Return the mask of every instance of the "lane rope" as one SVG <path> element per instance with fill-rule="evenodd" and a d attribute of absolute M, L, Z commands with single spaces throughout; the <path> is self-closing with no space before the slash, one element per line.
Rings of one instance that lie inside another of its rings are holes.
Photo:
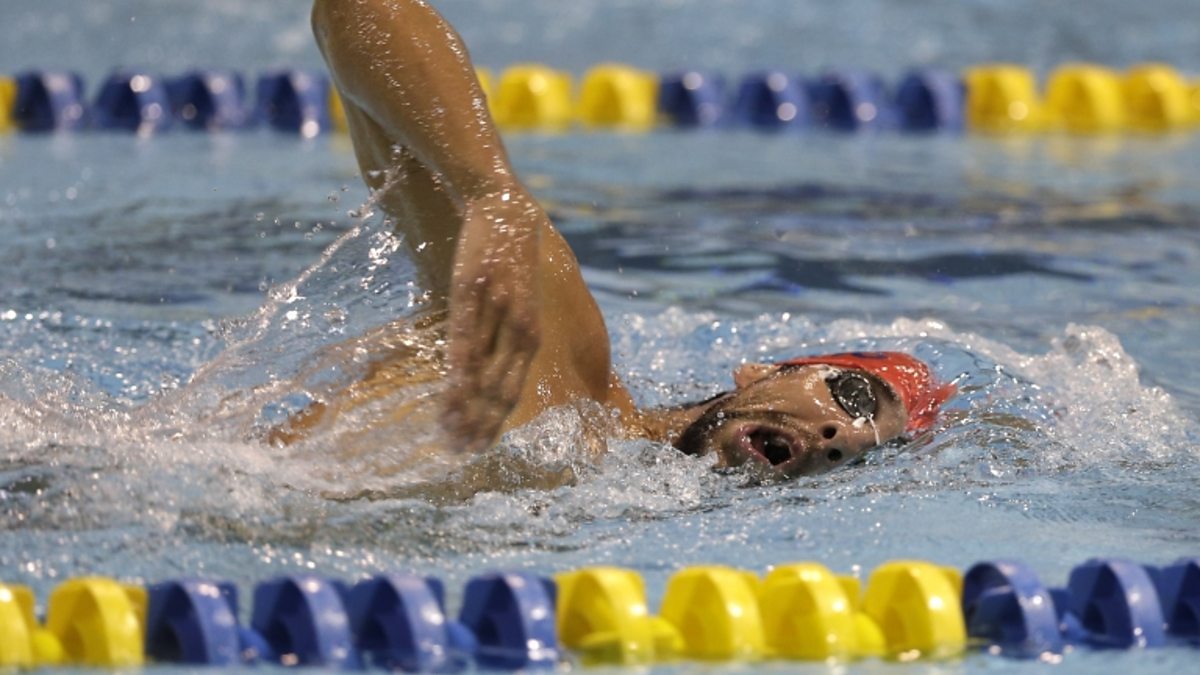
<path fill-rule="evenodd" d="M 229 582 L 190 578 L 137 586 L 102 577 L 71 578 L 53 589 L 46 603 L 44 619 L 35 616 L 35 597 L 28 587 L 0 584 L 0 667 L 85 666 L 113 668 L 155 663 L 223 666 L 262 663 L 357 670 L 368 667 L 434 672 L 469 667 L 510 670 L 552 669 L 566 659 L 585 665 L 642 665 L 681 661 L 707 662 L 785 660 L 824 661 L 944 659 L 980 652 L 1014 658 L 1056 661 L 1071 648 L 1134 649 L 1200 645 L 1200 560 L 1199 556 L 1157 568 L 1119 559 L 1093 559 L 1073 568 L 1064 587 L 1045 587 L 1031 568 L 1015 560 L 982 561 L 964 572 L 919 560 L 892 561 L 874 570 L 865 584 L 810 562 L 776 566 L 763 575 L 730 567 L 698 566 L 681 569 L 668 580 L 658 615 L 647 607 L 644 581 L 636 571 L 610 567 L 583 568 L 549 578 L 519 571 L 482 574 L 466 582 L 457 616 L 447 612 L 445 587 L 439 580 L 389 572 L 349 585 L 340 580 L 308 575 L 284 576 L 257 584 L 246 624 L 237 587 Z"/>
<path fill-rule="evenodd" d="M 478 73 L 496 123 L 506 131 L 618 130 L 637 133 L 661 128 L 860 131 L 1013 133 L 1056 132 L 1082 135 L 1179 133 L 1200 127 L 1200 82 L 1190 81 L 1169 65 L 1146 62 L 1121 72 L 1093 64 L 1066 64 L 1050 73 L 1042 89 L 1033 71 L 1013 64 L 981 64 L 959 73 L 934 69 L 915 69 L 893 84 L 868 71 L 843 69 L 806 77 L 783 69 L 746 73 L 735 81 L 715 72 L 693 71 L 655 74 L 626 65 L 608 63 L 592 67 L 576 81 L 570 74 L 541 64 L 517 64 L 495 76 L 483 68 Z M 30 71 L 0 80 L 0 130 L 12 128 L 30 132 L 85 130 L 131 131 L 147 137 L 175 128 L 228 131 L 265 127 L 307 138 L 347 127 L 342 104 L 325 71 L 291 69 L 259 74 L 252 91 L 242 73 L 199 69 L 168 77 L 140 71 L 116 71 L 104 80 L 93 99 L 88 99 L 84 79 L 71 72 Z"/>

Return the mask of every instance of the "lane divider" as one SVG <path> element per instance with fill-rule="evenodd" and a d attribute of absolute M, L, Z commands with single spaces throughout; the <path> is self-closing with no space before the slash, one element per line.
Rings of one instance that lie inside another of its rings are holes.
<path fill-rule="evenodd" d="M 587 128 L 600 129 L 620 129 L 630 131 L 645 131 L 656 125 L 659 82 L 658 77 L 651 73 L 633 68 L 614 64 L 603 64 L 590 69 L 584 74 L 580 87 L 576 115 L 578 121 Z"/>
<path fill-rule="evenodd" d="M 1045 101 L 1049 118 L 1064 130 L 1082 133 L 1111 133 L 1119 131 L 1127 125 L 1126 100 L 1121 79 L 1114 71 L 1086 64 L 1068 64 L 1053 72 L 1047 82 Z"/>
<path fill-rule="evenodd" d="M 17 75 L 15 79 L 17 91 L 11 116 L 19 130 L 34 132 L 67 131 L 83 128 L 85 122 L 84 85 L 82 78 L 78 74 L 56 71 L 32 71 Z"/>
<path fill-rule="evenodd" d="M 294 133 L 308 139 L 332 130 L 333 120 L 329 102 L 333 89 L 326 74 L 320 71 L 286 70 L 261 75 L 256 86 L 257 97 L 254 116 L 262 123 L 274 129 Z"/>
<path fill-rule="evenodd" d="M 965 123 L 966 84 L 961 76 L 947 71 L 935 70 L 919 70 L 910 73 L 901 80 L 895 95 L 895 103 L 901 128 L 906 131 L 919 132 L 944 131 L 963 131 Z"/>
<path fill-rule="evenodd" d="M 127 130 L 146 135 L 169 128 L 175 121 L 166 83 L 163 79 L 140 73 L 118 72 L 113 74 L 103 83 L 94 105 L 91 109 L 93 126 L 100 129 Z"/>
<path fill-rule="evenodd" d="M 967 69 L 965 76 L 967 96 L 966 107 L 967 128 L 986 133 L 1000 134 L 1036 131 L 1044 127 L 1046 116 L 1037 89 L 1037 80 L 1032 72 L 1019 66 L 1004 64 L 988 64 Z"/>
<path fill-rule="evenodd" d="M 817 128 L 841 131 L 971 131 L 996 134 L 1040 132 L 1157 134 L 1184 131 L 1200 125 L 1200 82 L 1190 82 L 1167 64 L 1139 64 L 1122 73 L 1094 64 L 1068 63 L 1051 72 L 1042 89 L 1034 72 L 1014 64 L 981 64 L 960 73 L 930 69 L 913 70 L 891 86 L 872 72 L 845 69 L 807 77 L 785 70 L 752 71 L 733 83 L 717 72 L 687 71 L 658 75 L 611 62 L 591 68 L 575 83 L 570 74 L 539 64 L 515 64 L 494 77 L 485 69 L 476 71 L 497 124 L 507 131 L 561 131 L 572 128 L 644 131 L 657 127 L 786 130 Z M 67 72 L 33 71 L 17 75 L 11 86 L 0 84 L 0 129 L 11 118 L 13 126 L 26 131 L 93 129 L 134 131 L 145 136 L 175 127 L 209 130 L 233 130 L 260 125 L 307 138 L 346 127 L 345 110 L 324 71 L 284 70 L 259 75 L 252 103 L 242 76 L 234 72 L 198 70 L 167 78 L 141 71 L 118 71 L 105 80 L 92 103 L 85 102 L 82 78 Z"/>
<path fill-rule="evenodd" d="M 549 131 L 564 130 L 572 121 L 572 84 L 570 74 L 537 64 L 518 64 L 507 69 L 500 75 L 495 97 L 490 99 L 493 116 L 497 124 L 504 128 L 515 130 L 528 130 L 537 129 Z"/>
<path fill-rule="evenodd" d="M 330 118 L 334 129 L 339 132 L 344 133 L 348 133 L 348 123 L 344 106 L 339 93 L 335 87 L 329 87 L 329 104 Z"/>
<path fill-rule="evenodd" d="M 16 82 L 10 78 L 4 77 L 0 77 L 0 133 L 5 133 L 11 131 L 15 126 L 12 119 L 12 113 L 15 105 L 16 93 Z"/>
<path fill-rule="evenodd" d="M 35 617 L 35 599 L 28 587 L 0 585 L 0 667 L 77 666 L 126 667 L 152 663 L 225 666 L 262 663 L 355 670 L 372 667 L 410 671 L 442 671 L 470 667 L 509 670 L 552 669 L 570 657 L 585 665 L 646 665 L 680 660 L 754 662 L 767 660 L 848 661 L 872 657 L 897 661 L 955 658 L 975 650 L 1023 659 L 1058 659 L 1068 648 L 1137 649 L 1200 644 L 1200 556 L 1157 569 L 1118 559 L 1093 559 L 1073 569 L 1064 588 L 1046 588 L 1031 569 L 1019 561 L 984 561 L 963 572 L 919 560 L 889 561 L 872 572 L 865 586 L 813 562 L 774 567 L 763 579 L 749 571 L 717 566 L 686 567 L 669 578 L 658 616 L 650 613 L 641 576 L 630 570 L 602 566 L 567 572 L 551 579 L 526 573 L 497 573 L 472 577 L 465 586 L 457 619 L 446 613 L 445 589 L 438 579 L 386 573 L 351 585 L 316 576 L 285 576 L 258 584 L 247 624 L 243 624 L 235 585 L 202 579 L 176 579 L 141 588 L 98 577 L 70 579 L 53 590 L 42 622 Z"/>
<path fill-rule="evenodd" d="M 1189 85 L 1180 74 L 1170 67 L 1160 64 L 1142 64 L 1129 70 L 1123 81 L 1125 98 L 1129 115 L 1131 128 L 1148 133 L 1157 133 L 1186 127 L 1197 122 L 1197 110 L 1194 106 Z"/>
<path fill-rule="evenodd" d="M 245 105 L 247 98 L 247 87 L 241 74 L 233 71 L 209 70 L 195 70 L 165 81 L 172 111 L 182 126 L 190 129 L 211 131 L 227 129 L 241 129 L 251 124 L 253 120 L 251 112 Z"/>

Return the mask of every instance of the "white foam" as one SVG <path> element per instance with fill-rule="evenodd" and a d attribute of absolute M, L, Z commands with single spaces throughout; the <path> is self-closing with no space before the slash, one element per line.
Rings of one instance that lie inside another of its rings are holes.
<path fill-rule="evenodd" d="M 50 482 L 45 496 L 22 496 L 45 527 L 125 523 L 248 539 L 292 537 L 299 522 L 314 536 L 339 536 L 401 509 L 409 520 L 389 523 L 411 536 L 427 522 L 411 515 L 433 507 L 449 546 L 473 550 L 489 542 L 556 537 L 596 518 L 655 518 L 738 503 L 747 477 L 714 473 L 710 458 L 685 457 L 664 445 L 620 440 L 607 413 L 590 405 L 554 410 L 508 436 L 500 446 L 473 459 L 443 452 L 412 462 L 421 447 L 444 442 L 435 423 L 438 384 L 398 392 L 289 448 L 274 448 L 262 441 L 264 411 L 291 399 L 310 400 L 359 377 L 361 358 L 319 367 L 329 345 L 369 331 L 382 304 L 394 316 L 417 316 L 421 301 L 392 287 L 385 265 L 372 263 L 369 251 L 394 251 L 393 241 L 376 237 L 375 222 L 347 232 L 305 275 L 273 292 L 267 304 L 250 318 L 227 328 L 231 348 L 200 370 L 191 385 L 135 407 L 105 396 L 77 377 L 49 377 L 11 361 L 0 365 L 0 422 L 5 428 L 6 477 L 19 482 L 40 475 Z M 608 317 L 617 368 L 642 404 L 659 405 L 704 398 L 731 386 L 730 371 L 740 363 L 851 349 L 901 349 L 929 361 L 939 377 L 959 384 L 933 434 L 868 454 L 867 464 L 796 483 L 830 498 L 873 491 L 942 490 L 1070 470 L 1152 467 L 1179 457 L 1195 459 L 1188 437 L 1197 431 L 1161 389 L 1140 384 L 1137 365 L 1111 333 L 1096 327 L 1069 325 L 1035 353 L 1023 353 L 1000 340 L 957 330 L 938 321 L 902 319 L 886 325 L 844 320 L 821 325 L 787 313 L 741 318 L 670 308 Z M 424 399 L 421 424 L 384 423 L 389 406 Z M 378 336 L 354 353 L 366 358 L 384 344 Z M 440 507 L 416 506 L 408 497 L 442 499 Z"/>

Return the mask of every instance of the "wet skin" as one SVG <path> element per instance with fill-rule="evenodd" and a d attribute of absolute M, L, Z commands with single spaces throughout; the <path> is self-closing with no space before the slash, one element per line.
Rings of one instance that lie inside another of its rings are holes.
<path fill-rule="evenodd" d="M 627 435 L 681 445 L 690 453 L 718 452 L 723 466 L 753 461 L 774 472 L 791 475 L 822 470 L 854 458 L 867 448 L 897 437 L 903 430 L 904 408 L 883 387 L 874 424 L 858 423 L 832 399 L 820 368 L 782 371 L 753 363 L 735 372 L 736 391 L 718 401 L 672 409 L 639 409 L 611 367 L 610 342 L 601 312 L 584 282 L 573 252 L 513 171 L 463 43 L 454 29 L 422 0 L 315 0 L 312 12 L 313 31 L 343 102 L 361 174 L 402 236 L 434 309 L 446 310 L 448 386 L 441 420 L 454 448 L 470 452 L 486 448 L 505 431 L 528 422 L 547 409 L 587 398 L 615 410 Z M 277 438 L 300 438 L 345 411 L 368 402 L 344 396 L 321 402 Z M 396 372 L 385 364 L 372 372 Z"/>
<path fill-rule="evenodd" d="M 768 365 L 750 364 L 735 372 L 736 390 L 703 404 L 703 411 L 678 437 L 674 445 L 688 454 L 717 453 L 720 466 L 752 465 L 765 473 L 792 476 L 819 473 L 852 461 L 868 450 L 903 433 L 906 416 L 905 408 L 886 385 L 870 374 L 859 372 L 865 384 L 870 387 L 874 409 L 849 412 L 838 401 L 831 386 L 844 370 L 818 365 L 780 368 Z"/>
<path fill-rule="evenodd" d="M 611 371 L 608 334 L 598 307 L 584 283 L 573 253 L 513 171 L 463 43 L 452 27 L 426 3 L 416 0 L 315 0 L 312 11 L 313 32 L 341 96 L 360 169 L 383 210 L 393 218 L 434 307 L 449 308 L 446 326 L 449 379 L 442 421 L 455 446 L 469 452 L 486 448 L 504 431 L 528 422 L 545 409 L 585 397 L 618 409 L 624 417 L 634 414 L 633 400 Z M 339 401 L 327 401 L 327 409 L 338 409 Z"/>

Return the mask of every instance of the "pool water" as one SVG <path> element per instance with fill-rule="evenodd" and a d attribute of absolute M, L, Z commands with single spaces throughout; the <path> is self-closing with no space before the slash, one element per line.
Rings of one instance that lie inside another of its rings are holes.
<path fill-rule="evenodd" d="M 811 559 L 840 572 L 863 572 L 893 558 L 920 558 L 963 568 L 986 558 L 1020 557 L 1054 585 L 1091 555 L 1120 556 L 1158 565 L 1200 553 L 1200 388 L 1191 377 L 1200 349 L 1200 165 L 1194 136 L 1114 138 L 700 134 L 509 136 L 518 169 L 575 248 L 609 324 L 618 369 L 641 403 L 702 399 L 729 385 L 729 370 L 742 360 L 858 348 L 911 350 L 960 387 L 933 434 L 874 451 L 862 465 L 788 483 L 763 485 L 652 443 L 611 440 L 600 459 L 584 451 L 588 413 L 557 411 L 515 433 L 478 463 L 497 468 L 504 490 L 419 499 L 412 474 L 375 475 L 370 458 L 341 459 L 337 433 L 286 449 L 262 443 L 262 431 L 326 383 L 308 367 L 336 344 L 422 310 L 409 268 L 360 184 L 347 138 L 333 136 L 309 142 L 257 131 L 225 137 L 177 134 L 142 140 L 107 134 L 0 138 L 0 579 L 32 585 L 42 599 L 63 578 L 98 573 L 136 581 L 195 574 L 231 579 L 246 588 L 277 573 L 314 572 L 348 579 L 390 568 L 440 575 L 453 593 L 472 575 L 501 567 L 551 573 L 600 563 L 640 571 L 655 607 L 669 575 L 684 565 L 713 563 L 753 568 Z M 1145 672 L 1179 672 L 1195 652 L 1168 649 L 1157 653 L 1075 652 L 1063 664 L 1072 673 L 1118 666 Z M 912 668 L 1023 670 L 1025 664 L 975 658 Z M 378 450 L 385 459 L 412 440 L 399 432 Z M 267 18 L 294 20 L 286 6 L 268 3 Z"/>

